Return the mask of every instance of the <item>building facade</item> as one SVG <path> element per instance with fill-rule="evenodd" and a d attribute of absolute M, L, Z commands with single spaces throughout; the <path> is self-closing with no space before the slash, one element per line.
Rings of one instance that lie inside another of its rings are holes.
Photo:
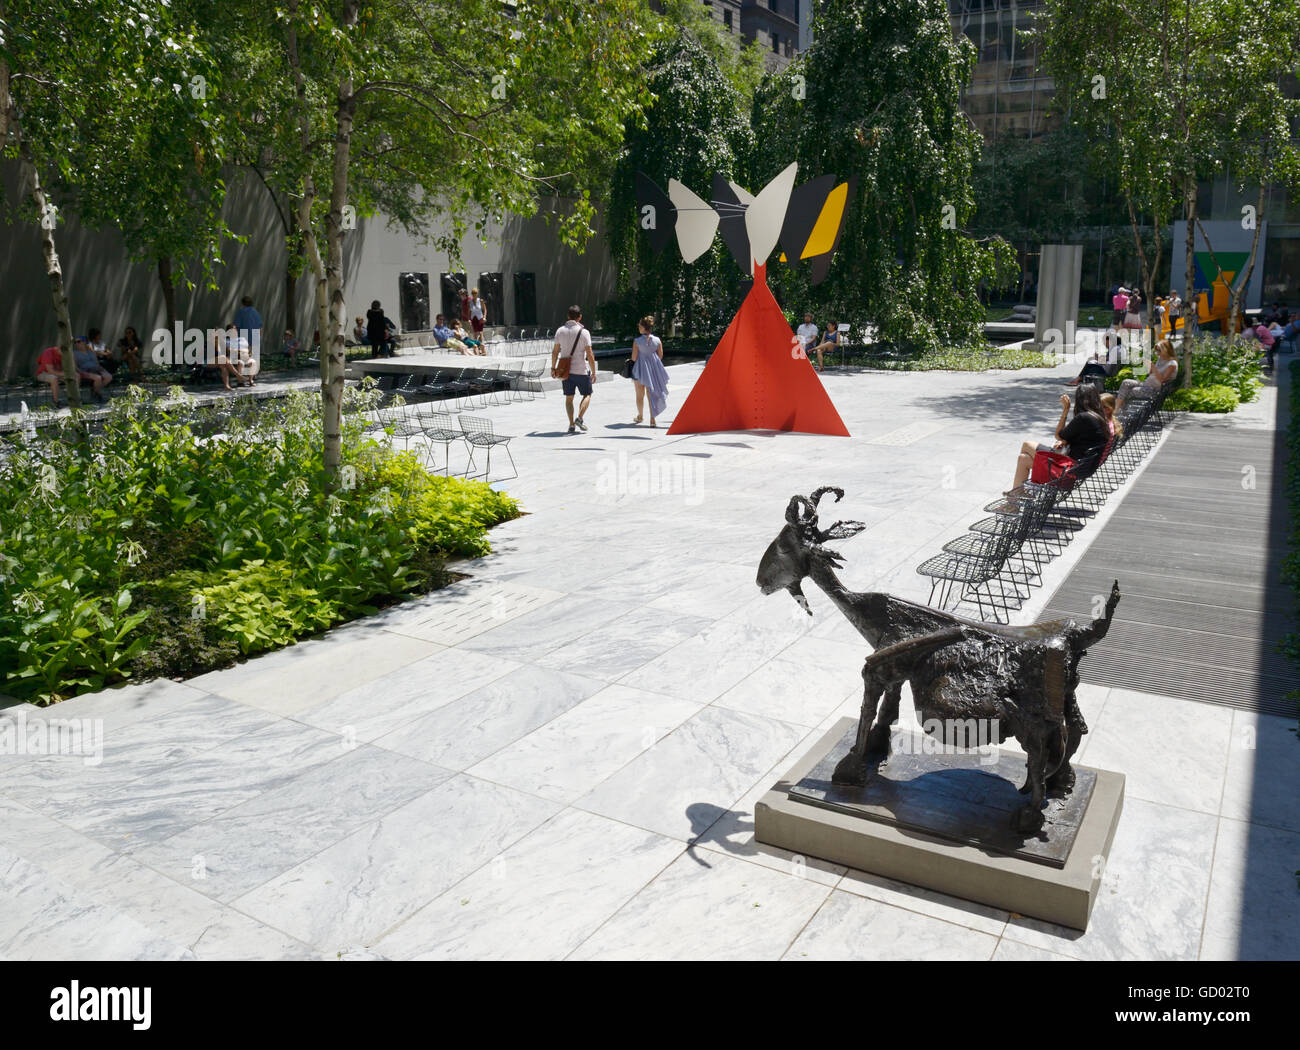
<path fill-rule="evenodd" d="M 763 50 L 769 70 L 778 70 L 787 65 L 807 43 L 807 22 L 813 0 L 741 0 L 740 21 L 741 34 L 746 42 L 756 41 Z"/>
<path fill-rule="evenodd" d="M 972 79 L 962 92 L 962 107 L 989 143 L 1008 137 L 1034 138 L 1060 123 L 1048 110 L 1053 93 L 1053 79 L 1039 72 L 1037 47 L 1021 35 L 1032 27 L 1033 16 L 1042 8 L 1041 0 L 948 0 L 954 35 L 966 37 L 976 48 L 978 56 Z"/>
<path fill-rule="evenodd" d="M 613 291 L 615 275 L 601 226 L 581 256 L 560 242 L 545 213 L 566 207 L 563 201 L 547 200 L 538 215 L 489 228 L 483 239 L 465 237 L 458 267 L 426 240 L 389 225 L 383 217 L 359 218 L 355 229 L 344 232 L 345 296 L 349 318 L 362 317 L 375 299 L 404 332 L 427 330 L 438 312 L 460 313 L 459 288 L 478 286 L 488 308 L 488 324 L 554 329 L 564 322 L 568 305 L 580 304 L 590 318 Z M 183 326 L 204 329 L 230 324 L 243 295 L 251 296 L 265 323 L 263 339 L 276 348 L 287 323 L 308 343 L 316 327 L 313 280 L 307 275 L 296 282 L 293 318 L 287 318 L 284 229 L 259 181 L 234 169 L 225 173 L 229 187 L 225 210 L 226 223 L 247 242 L 226 244 L 213 289 L 200 280 L 191 290 L 176 284 L 176 311 Z M 131 262 L 116 230 L 85 230 L 70 209 L 55 228 L 74 334 L 100 327 L 111 345 L 132 325 L 148 347 L 151 333 L 166 326 L 165 304 L 154 264 Z M 58 340 L 42 258 L 39 230 L 11 213 L 0 217 L 0 282 L 11 308 L 0 315 L 0 379 L 31 375 L 38 352 Z M 15 165 L 0 166 L 6 200 L 15 201 L 18 183 Z"/>

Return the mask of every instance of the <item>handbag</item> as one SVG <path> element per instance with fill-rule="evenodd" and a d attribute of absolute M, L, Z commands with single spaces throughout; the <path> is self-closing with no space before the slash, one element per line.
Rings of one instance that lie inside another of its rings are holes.
<path fill-rule="evenodd" d="M 574 340 L 573 346 L 567 355 L 557 361 L 555 371 L 556 377 L 563 380 L 568 378 L 570 374 L 572 357 L 577 350 L 580 343 L 583 327 L 579 324 Z"/>
<path fill-rule="evenodd" d="M 1074 460 L 1063 452 L 1039 448 L 1035 454 L 1032 466 L 1030 480 L 1037 484 L 1045 484 L 1060 479 L 1074 464 Z"/>
<path fill-rule="evenodd" d="M 620 373 L 623 378 L 632 379 L 633 377 L 634 363 L 630 356 L 627 361 L 625 361 L 620 371 Z"/>

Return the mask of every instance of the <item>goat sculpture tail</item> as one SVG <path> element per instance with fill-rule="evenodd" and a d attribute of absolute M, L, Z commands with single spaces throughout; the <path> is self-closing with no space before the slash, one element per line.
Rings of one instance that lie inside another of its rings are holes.
<path fill-rule="evenodd" d="M 1115 610 L 1121 597 L 1117 579 L 1106 601 L 1104 615 L 1091 621 L 1088 625 L 1074 628 L 1069 632 L 1069 638 L 1073 652 L 1078 656 L 1106 637 L 1112 621 Z"/>

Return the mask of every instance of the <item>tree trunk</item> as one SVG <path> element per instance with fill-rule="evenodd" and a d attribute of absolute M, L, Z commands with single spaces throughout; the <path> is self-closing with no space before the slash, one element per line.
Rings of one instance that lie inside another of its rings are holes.
<path fill-rule="evenodd" d="M 64 382 L 69 406 L 75 409 L 81 406 L 80 390 L 72 343 L 72 334 L 67 296 L 54 233 L 56 214 L 41 182 L 38 170 L 28 144 L 23 135 L 17 112 L 10 106 L 8 121 L 18 140 L 22 178 L 30 193 L 37 212 L 42 243 L 42 250 L 58 332 L 58 344 L 62 358 Z"/>
<path fill-rule="evenodd" d="M 1136 211 L 1133 200 L 1130 196 L 1126 201 L 1132 231 L 1140 265 L 1143 289 L 1146 293 L 1146 299 L 1149 319 L 1154 316 L 1154 300 L 1153 295 L 1154 277 L 1152 272 L 1153 268 L 1147 256 L 1140 232 Z"/>
<path fill-rule="evenodd" d="M 298 331 L 297 309 L 296 302 L 297 276 L 294 271 L 296 260 L 302 256 L 302 237 L 300 233 L 296 237 L 297 252 L 288 255 L 285 271 L 285 306 L 284 329 L 293 330 L 296 336 L 301 335 Z"/>
<path fill-rule="evenodd" d="M 324 344 L 329 332 L 329 302 L 327 278 L 313 224 L 312 213 L 316 197 L 314 179 L 309 165 L 303 176 L 303 196 L 296 211 L 298 228 L 302 239 L 303 253 L 315 278 L 316 322 L 322 343 L 320 358 L 323 397 L 327 386 L 329 363 Z M 287 56 L 295 83 L 301 135 L 304 154 L 310 155 L 310 121 L 307 107 L 306 90 L 299 60 L 296 30 L 299 7 L 297 0 L 291 0 L 288 7 Z M 323 423 L 323 429 L 328 431 L 328 426 Z"/>
<path fill-rule="evenodd" d="M 1266 198 L 1266 186 L 1261 182 L 1255 216 L 1255 224 L 1250 255 L 1246 266 L 1238 280 L 1234 280 L 1231 293 L 1229 316 L 1231 331 L 1234 335 L 1242 329 L 1241 303 L 1252 274 L 1256 260 L 1262 222 L 1262 215 Z"/>
<path fill-rule="evenodd" d="M 160 256 L 157 261 L 158 275 L 164 299 L 167 331 L 173 332 L 177 318 L 174 283 L 171 260 L 169 256 Z M 179 364 L 179 348 L 177 348 L 177 358 L 172 364 Z"/>
<path fill-rule="evenodd" d="M 1195 267 L 1194 250 L 1197 215 L 1196 184 L 1193 176 L 1184 183 L 1184 201 L 1186 221 L 1185 254 L 1185 290 L 1183 310 L 1184 324 L 1182 345 L 1181 388 L 1189 388 L 1191 384 L 1191 367 L 1194 351 L 1193 344 L 1199 332 L 1198 307 L 1194 284 Z"/>
<path fill-rule="evenodd" d="M 341 412 L 346 354 L 344 340 L 345 304 L 343 290 L 342 211 L 347 199 L 351 133 L 355 106 L 351 78 L 346 75 L 341 78 L 338 97 L 330 206 L 327 218 L 327 240 L 328 260 L 326 269 L 329 315 L 329 331 L 322 331 L 322 377 L 323 467 L 330 478 L 336 477 L 341 461 Z"/>

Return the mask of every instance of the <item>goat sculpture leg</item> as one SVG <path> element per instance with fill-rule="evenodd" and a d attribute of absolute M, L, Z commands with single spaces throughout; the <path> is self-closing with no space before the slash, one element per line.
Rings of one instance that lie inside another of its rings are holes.
<path fill-rule="evenodd" d="M 1045 822 L 1042 810 L 1046 794 L 1046 777 L 1049 758 L 1049 743 L 1046 733 L 1040 728 L 1036 728 L 1019 741 L 1027 755 L 1027 781 L 1020 791 L 1030 793 L 1030 801 L 1015 814 L 1014 825 L 1018 832 L 1032 834 L 1040 830 Z"/>
<path fill-rule="evenodd" d="M 870 757 L 883 759 L 887 758 L 890 752 L 892 727 L 898 722 L 901 698 L 902 680 L 895 680 L 888 684 L 884 693 L 883 704 L 868 735 L 866 743 L 866 752 Z"/>
<path fill-rule="evenodd" d="M 867 761 L 870 744 L 879 742 L 872 739 L 872 729 L 882 692 L 894 697 L 919 663 L 938 649 L 961 639 L 965 633 L 960 627 L 910 639 L 876 651 L 865 661 L 862 672 L 864 683 L 864 699 L 854 745 L 837 765 L 832 777 L 834 783 L 861 786 L 865 784 L 868 771 Z M 886 752 L 888 747 L 888 722 L 884 726 Z M 893 699 L 893 712 L 897 716 L 897 700 Z"/>

